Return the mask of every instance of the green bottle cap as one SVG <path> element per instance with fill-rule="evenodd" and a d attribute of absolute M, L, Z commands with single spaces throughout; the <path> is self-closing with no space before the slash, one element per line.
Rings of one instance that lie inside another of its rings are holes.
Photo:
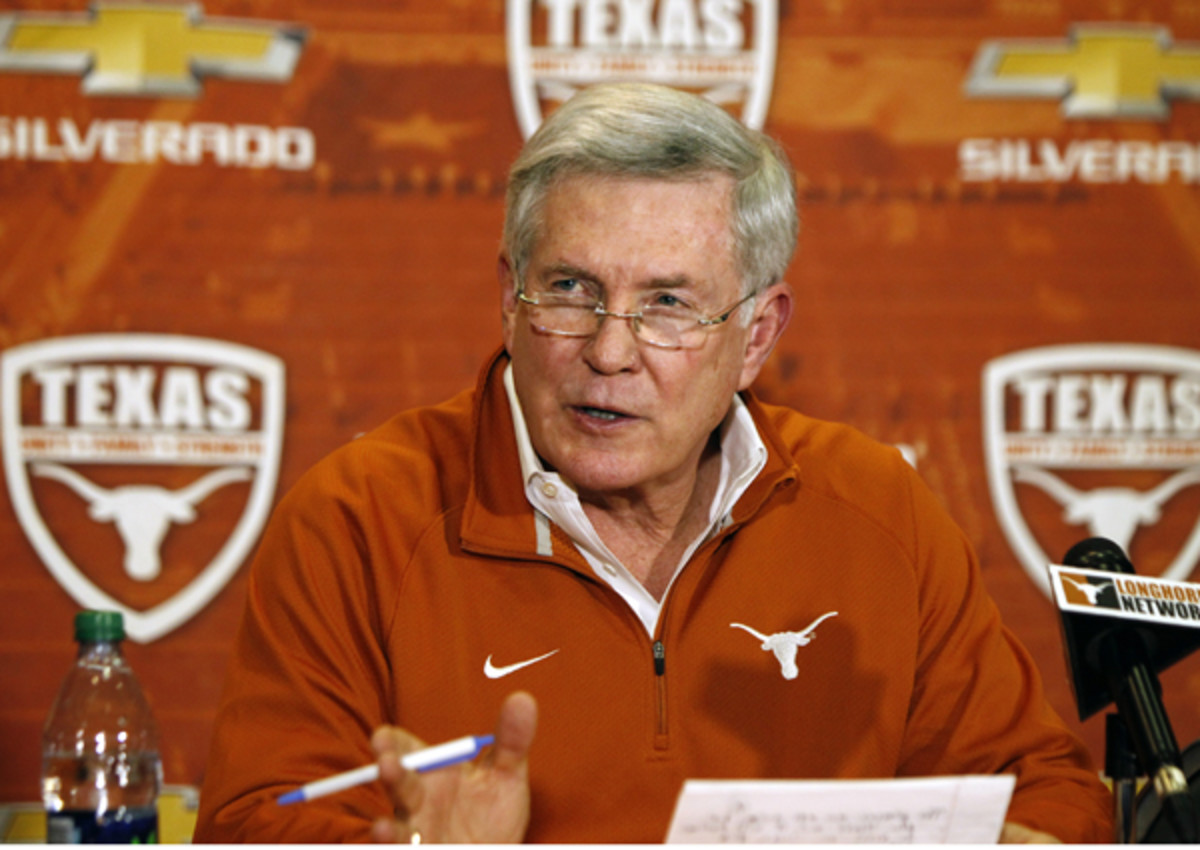
<path fill-rule="evenodd" d="M 122 613 L 115 611 L 108 611 L 86 610 L 78 613 L 74 619 L 75 633 L 75 638 L 78 642 L 87 643 L 121 641 L 125 636 Z"/>

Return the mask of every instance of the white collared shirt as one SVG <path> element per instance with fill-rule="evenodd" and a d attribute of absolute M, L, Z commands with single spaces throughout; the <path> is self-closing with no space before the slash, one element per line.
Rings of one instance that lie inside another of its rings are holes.
<path fill-rule="evenodd" d="M 611 586 L 629 604 L 652 638 L 662 606 L 627 569 L 600 538 L 583 509 L 577 493 L 558 473 L 547 470 L 533 448 L 513 380 L 511 362 L 504 371 L 504 383 L 512 414 L 522 475 L 527 499 L 537 513 L 562 528 L 574 543 L 597 576 Z M 735 395 L 729 412 L 720 427 L 721 462 L 718 484 L 709 512 L 709 527 L 688 546 L 675 569 L 663 599 L 681 570 L 697 548 L 731 522 L 730 514 L 737 501 L 766 464 L 767 450 L 744 403 Z"/>

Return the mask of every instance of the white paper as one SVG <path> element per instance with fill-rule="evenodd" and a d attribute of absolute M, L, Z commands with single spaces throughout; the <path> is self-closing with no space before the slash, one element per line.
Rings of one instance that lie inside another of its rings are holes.
<path fill-rule="evenodd" d="M 668 843 L 816 843 L 827 844 L 850 843 L 997 843 L 1016 779 L 1012 775 L 871 780 L 741 780 L 735 781 L 687 780 L 680 795 L 667 838 Z"/>

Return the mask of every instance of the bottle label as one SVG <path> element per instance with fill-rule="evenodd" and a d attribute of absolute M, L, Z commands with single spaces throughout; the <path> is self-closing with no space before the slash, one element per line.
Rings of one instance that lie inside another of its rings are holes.
<path fill-rule="evenodd" d="M 47 844 L 158 844 L 158 825 L 156 808 L 119 809 L 99 816 L 93 811 L 71 810 L 47 813 Z"/>

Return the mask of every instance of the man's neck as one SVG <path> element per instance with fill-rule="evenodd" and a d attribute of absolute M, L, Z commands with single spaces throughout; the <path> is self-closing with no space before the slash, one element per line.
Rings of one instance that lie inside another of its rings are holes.
<path fill-rule="evenodd" d="M 607 493 L 602 500 L 580 493 L 582 507 L 602 541 L 654 598 L 661 600 L 687 547 L 709 526 L 709 511 L 719 480 L 721 464 L 719 440 L 715 434 L 698 461 L 695 474 L 686 480 L 645 493 L 613 495 Z"/>

